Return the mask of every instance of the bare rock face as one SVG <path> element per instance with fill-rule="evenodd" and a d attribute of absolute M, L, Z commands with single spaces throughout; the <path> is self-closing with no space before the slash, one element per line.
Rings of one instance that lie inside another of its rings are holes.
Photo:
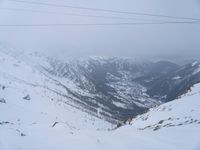
<path fill-rule="evenodd" d="M 6 90 L 4 89 L 6 88 L 3 84 L 2 89 L 2 90 Z"/>
<path fill-rule="evenodd" d="M 26 100 L 31 100 L 31 98 L 29 94 L 28 94 L 24 97 L 22 98 Z"/>
<path fill-rule="evenodd" d="M 0 101 L 0 103 L 4 103 L 5 105 L 6 101 L 4 98 L 1 98 Z"/>

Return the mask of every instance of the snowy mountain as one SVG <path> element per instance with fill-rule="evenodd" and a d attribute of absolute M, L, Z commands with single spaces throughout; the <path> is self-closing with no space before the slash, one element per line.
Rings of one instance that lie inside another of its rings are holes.
<path fill-rule="evenodd" d="M 193 85 L 199 81 L 200 65 L 198 61 L 192 63 L 184 66 L 179 66 L 173 63 L 167 61 L 153 62 L 146 61 L 142 62 L 128 59 L 114 58 L 92 58 L 81 60 L 64 61 L 37 53 L 28 53 L 24 51 L 19 52 L 8 46 L 2 46 L 0 52 L 0 61 L 1 65 L 0 76 L 0 150 L 29 150 L 57 149 L 61 150 L 68 149 L 92 149 L 90 150 L 99 149 L 125 149 L 129 150 L 134 148 L 143 150 L 168 149 L 175 150 L 179 149 L 186 150 L 198 150 L 200 147 L 199 143 L 200 107 L 198 100 L 200 93 L 200 84 Z M 174 97 L 180 98 L 172 102 Z M 161 104 L 167 101 L 171 101 L 167 103 Z"/>
<path fill-rule="evenodd" d="M 92 125 L 96 120 L 104 123 L 104 121 L 92 116 L 87 113 L 83 111 L 70 106 L 70 104 L 67 105 L 62 102 L 70 100 L 60 94 L 63 92 L 62 89 L 58 89 L 57 82 L 50 79 L 46 76 L 38 69 L 30 65 L 14 56 L 11 56 L 2 52 L 0 54 L 0 60 L 2 67 L 0 71 L 0 105 L 2 111 L 5 110 L 5 113 L 1 113 L 1 119 L 5 118 L 5 120 L 11 122 L 7 124 L 20 124 L 20 117 L 28 121 L 27 124 L 37 124 L 37 120 L 41 120 L 44 119 L 43 122 L 56 122 L 56 120 L 59 120 L 59 116 L 64 116 L 74 118 L 81 116 L 83 116 L 79 118 L 84 121 L 72 120 L 71 121 L 77 124 L 79 122 L 83 122 L 79 127 L 84 127 L 84 122 L 89 121 Z M 50 113 L 50 119 L 46 118 L 46 113 Z M 98 123 L 94 127 L 95 129 L 98 128 Z"/>
<path fill-rule="evenodd" d="M 47 98 L 57 104 L 63 105 L 67 107 L 71 106 L 98 118 L 101 118 L 115 124 L 119 121 L 123 121 L 136 116 L 145 112 L 150 108 L 159 105 L 164 102 L 171 101 L 184 93 L 191 86 L 200 80 L 200 73 L 198 70 L 200 67 L 200 63 L 196 62 L 184 66 L 180 66 L 168 61 L 161 61 L 157 62 L 143 61 L 143 62 L 131 59 L 92 57 L 87 59 L 75 60 L 62 60 L 57 58 L 46 56 L 37 52 L 33 53 L 17 50 L 8 45 L 1 44 L 0 51 L 1 63 L 3 67 L 1 70 L 1 80 L 0 84 L 8 88 L 10 84 L 17 84 L 17 86 L 22 86 L 23 93 L 20 97 L 32 96 L 31 92 L 36 88 L 42 93 L 43 97 Z M 24 84 L 29 87 L 24 88 Z"/>
<path fill-rule="evenodd" d="M 17 137 L 28 137 L 28 134 L 31 139 L 26 139 L 26 140 L 21 143 L 30 141 L 29 142 L 33 141 L 37 139 L 42 142 L 42 140 L 45 147 L 49 141 L 45 145 L 43 137 L 34 139 L 32 139 L 38 136 L 45 133 L 49 135 L 44 135 L 46 139 L 52 136 L 59 136 L 60 133 L 71 135 L 80 130 L 103 130 L 107 129 L 112 128 L 112 124 L 109 123 L 103 120 L 88 114 L 88 113 L 83 110 L 75 108 L 70 105 L 70 100 L 60 93 L 64 93 L 63 89 L 58 87 L 56 81 L 49 79 L 49 77 L 44 74 L 35 66 L 26 62 L 24 58 L 7 51 L 0 51 L 0 60 L 1 66 L 0 75 L 0 111 L 1 109 L 0 118 L 0 149 L 3 150 L 20 149 L 18 143 L 21 140 Z M 33 146 L 30 148 L 27 149 L 40 149 Z M 66 102 L 69 101 L 67 105 L 62 102 Z M 36 147 L 40 145 L 35 144 Z M 17 143 L 12 143 L 14 141 Z"/>
<path fill-rule="evenodd" d="M 48 59 L 50 66 L 43 68 L 48 75 L 57 80 L 58 80 L 68 87 L 68 91 L 72 98 L 75 97 L 78 99 L 78 103 L 84 107 L 91 106 L 89 109 L 96 114 L 100 110 L 100 114 L 107 118 L 122 121 L 136 116 L 145 112 L 150 108 L 160 104 L 166 102 L 176 99 L 180 95 L 181 95 L 191 86 L 199 81 L 200 81 L 200 72 L 197 71 L 200 67 L 200 63 L 198 61 L 194 66 L 194 63 L 183 66 L 179 66 L 168 61 L 153 62 L 147 61 L 142 62 L 129 59 L 113 58 L 88 58 L 90 59 L 82 60 L 68 61 L 64 62 L 56 59 Z M 69 86 L 69 83 L 74 86 Z M 84 105 L 80 104 L 84 102 Z"/>
<path fill-rule="evenodd" d="M 90 109 L 92 111 L 100 110 L 100 114 L 107 117 L 119 120 L 123 120 L 131 116 L 135 116 L 146 111 L 150 107 L 154 106 L 159 103 L 145 94 L 145 88 L 136 82 L 133 82 L 132 79 L 139 76 L 143 73 L 148 66 L 148 64 L 146 63 L 139 64 L 135 62 L 130 62 L 130 60 L 114 59 L 91 58 L 87 60 L 74 61 L 70 62 L 61 62 L 58 60 L 50 60 L 50 67 L 43 67 L 47 74 L 49 74 L 53 78 L 58 80 L 66 85 L 68 89 L 69 95 L 70 95 L 79 99 L 78 103 L 86 103 L 83 107 L 92 106 Z M 69 88 L 69 83 L 74 86 Z"/>
<path fill-rule="evenodd" d="M 182 66 L 174 71 L 171 72 L 164 76 L 160 76 L 159 78 L 155 79 L 148 83 L 149 85 L 146 84 L 149 89 L 147 93 L 152 97 L 158 99 L 163 98 L 163 101 L 170 101 L 185 93 L 191 86 L 200 81 L 200 62 L 198 61 L 193 61 L 195 62 Z"/>
<path fill-rule="evenodd" d="M 158 149 L 175 150 L 179 149 L 184 150 L 198 150 L 200 147 L 200 134 L 200 107 L 199 103 L 200 89 L 200 84 L 197 84 L 188 90 L 189 91 L 175 100 L 151 109 L 146 113 L 135 118 L 130 123 L 128 122 L 122 127 L 115 130 L 111 124 L 72 107 L 52 100 L 54 96 L 59 99 L 63 98 L 42 87 L 27 83 L 36 79 L 38 83 L 42 82 L 45 77 L 38 72 L 34 72 L 26 65 L 21 62 L 22 68 L 16 67 L 15 62 L 12 57 L 6 57 L 8 61 L 0 61 L 8 69 L 1 73 L 1 91 L 0 108 L 1 112 L 0 119 L 0 149 L 5 150 L 28 150 L 40 150 L 47 149 L 52 150 L 56 149 L 61 150 L 69 149 L 78 150 L 82 149 L 93 150 L 103 149 L 114 150 L 130 149 L 153 150 Z M 29 80 L 26 80 L 27 74 L 23 74 L 23 80 L 19 80 L 17 76 L 21 69 L 25 72 L 29 71 L 33 74 L 29 74 Z M 13 72 L 12 71 L 16 73 L 15 76 L 8 75 Z M 47 78 L 45 82 L 49 82 Z M 7 62 L 13 62 L 10 64 Z"/>

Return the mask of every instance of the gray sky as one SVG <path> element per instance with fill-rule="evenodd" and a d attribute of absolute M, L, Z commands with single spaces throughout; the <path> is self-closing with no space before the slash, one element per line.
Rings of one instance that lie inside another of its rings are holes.
<path fill-rule="evenodd" d="M 143 25 L 121 26 L 78 26 L 56 27 L 0 27 L 0 41 L 6 42 L 18 47 L 19 47 L 29 50 L 43 50 L 54 53 L 59 53 L 67 57 L 98 56 L 111 56 L 134 57 L 160 57 L 167 58 L 180 56 L 179 58 L 195 57 L 200 58 L 200 24 L 165 24 L 163 25 Z M 35 24 L 58 23 L 97 23 L 144 22 L 128 20 L 82 17 L 63 15 L 47 14 L 24 12 L 16 11 L 2 10 L 1 8 L 12 8 L 33 10 L 48 11 L 67 13 L 72 13 L 88 15 L 97 15 L 146 19 L 159 19 L 163 21 L 178 21 L 175 19 L 164 19 L 153 17 L 140 16 L 124 14 L 119 14 L 104 12 L 95 12 L 87 10 L 81 10 L 57 7 L 52 7 L 13 2 L 14 1 L 0 0 L 0 20 L 0 24 Z M 39 2 L 44 2 L 65 5 L 71 5 L 76 6 L 109 9 L 124 11 L 148 13 L 175 16 L 180 16 L 196 18 L 200 18 L 200 0 L 97 0 L 43 0 L 36 0 Z"/>

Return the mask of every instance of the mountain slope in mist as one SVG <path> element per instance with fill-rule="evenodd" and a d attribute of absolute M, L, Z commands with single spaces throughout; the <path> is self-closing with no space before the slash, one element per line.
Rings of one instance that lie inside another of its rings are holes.
<path fill-rule="evenodd" d="M 113 129 L 112 125 L 99 119 L 93 117 L 70 106 L 64 105 L 63 107 L 62 103 L 56 103 L 46 96 L 51 94 L 47 91 L 44 91 L 38 86 L 33 87 L 10 76 L 4 72 L 1 76 L 1 91 L 0 107 L 1 111 L 0 124 L 0 149 L 5 150 L 22 150 L 31 149 L 29 150 L 57 149 L 61 150 L 68 149 L 80 150 L 81 149 L 86 149 L 90 150 L 99 149 L 119 150 L 124 149 L 130 150 L 134 148 L 144 150 L 167 149 L 175 150 L 179 149 L 186 150 L 198 150 L 200 147 L 199 143 L 200 121 L 200 107 L 199 103 L 200 89 L 200 84 L 195 85 L 190 91 L 183 95 L 178 99 L 173 101 L 151 109 L 145 114 L 137 117 L 130 123 L 116 130 L 109 130 Z M 33 73 L 31 77 L 33 79 L 37 73 Z"/>
<path fill-rule="evenodd" d="M 56 58 L 45 56 L 44 54 L 34 53 L 21 52 L 5 45 L 1 45 L 1 61 L 3 66 L 1 72 L 12 79 L 27 85 L 34 87 L 38 87 L 44 90 L 46 96 L 56 103 L 58 102 L 64 105 L 70 105 L 77 109 L 87 112 L 92 115 L 106 120 L 113 123 L 127 120 L 145 112 L 150 108 L 165 102 L 173 100 L 184 93 L 191 86 L 200 80 L 200 73 L 198 70 L 200 66 L 198 61 L 184 66 L 179 66 L 168 61 L 153 62 L 147 61 L 142 61 L 144 62 L 129 59 L 115 58 L 108 58 L 96 57 L 80 60 L 68 60 L 64 61 Z"/>

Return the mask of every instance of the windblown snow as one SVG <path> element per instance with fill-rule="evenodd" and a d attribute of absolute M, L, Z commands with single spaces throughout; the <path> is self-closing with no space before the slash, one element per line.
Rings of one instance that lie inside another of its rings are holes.
<path fill-rule="evenodd" d="M 116 129 L 115 125 L 107 122 L 100 118 L 95 117 L 86 112 L 68 105 L 63 104 L 63 96 L 61 96 L 63 92 L 55 83 L 39 70 L 19 59 L 1 52 L 0 57 L 1 68 L 0 73 L 0 150 L 69 150 L 103 150 L 120 150 L 124 149 L 129 150 L 135 149 L 146 150 L 200 150 L 200 105 L 199 101 L 200 93 L 200 84 L 196 84 L 190 91 L 178 99 L 151 109 L 149 112 L 134 119 L 130 122 L 125 123 L 122 127 Z M 119 103 L 115 104 L 125 107 Z"/>

